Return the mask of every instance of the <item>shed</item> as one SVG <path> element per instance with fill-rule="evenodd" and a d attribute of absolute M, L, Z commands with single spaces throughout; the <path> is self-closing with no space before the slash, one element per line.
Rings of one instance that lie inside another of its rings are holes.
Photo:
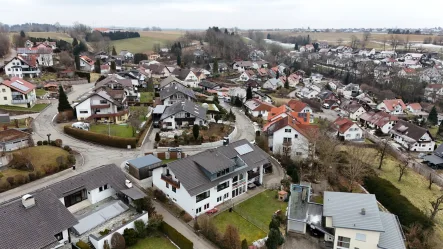
<path fill-rule="evenodd" d="M 134 159 L 128 161 L 128 170 L 131 175 L 136 178 L 140 180 L 148 178 L 152 176 L 152 170 L 159 167 L 164 163 L 161 162 L 163 161 L 158 158 L 152 155 L 148 155 Z"/>

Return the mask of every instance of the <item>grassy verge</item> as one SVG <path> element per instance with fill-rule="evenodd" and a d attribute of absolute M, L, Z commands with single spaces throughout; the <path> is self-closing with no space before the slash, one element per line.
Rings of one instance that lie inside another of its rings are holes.
<path fill-rule="evenodd" d="M 152 92 L 141 92 L 140 95 L 140 102 L 143 103 L 149 103 L 153 101 L 154 93 Z"/>
<path fill-rule="evenodd" d="M 159 237 L 149 237 L 142 239 L 138 240 L 137 244 L 133 246 L 129 247 L 129 249 L 155 249 L 159 248 L 166 249 L 178 249 L 169 241 L 170 240 L 163 236 L 157 236 Z"/>
<path fill-rule="evenodd" d="M 36 96 L 39 97 L 44 96 L 46 94 L 46 90 L 42 89 L 36 89 Z"/>
<path fill-rule="evenodd" d="M 177 160 L 178 159 L 166 159 L 162 160 L 162 163 L 166 164 Z"/>
<path fill-rule="evenodd" d="M 214 223 L 219 231 L 223 234 L 225 230 L 228 225 L 232 225 L 236 227 L 239 231 L 241 241 L 246 238 L 248 242 L 252 242 L 262 238 L 266 237 L 266 233 L 259 229 L 255 225 L 243 218 L 237 213 L 225 211 L 214 217 Z M 263 204 L 259 206 L 264 206 Z"/>
<path fill-rule="evenodd" d="M 36 112 L 40 112 L 48 106 L 50 104 L 35 104 L 32 108 L 28 108 L 15 106 L 5 105 L 0 105 L 0 109 L 15 111 L 25 111 Z"/>
<path fill-rule="evenodd" d="M 122 125 L 110 124 L 111 125 L 105 124 L 100 124 L 96 125 L 91 125 L 90 127 L 90 131 L 93 132 L 107 135 L 110 133 L 111 136 L 114 136 L 126 138 L 130 138 L 134 137 L 133 134 L 133 128 L 130 126 L 126 125 Z"/>

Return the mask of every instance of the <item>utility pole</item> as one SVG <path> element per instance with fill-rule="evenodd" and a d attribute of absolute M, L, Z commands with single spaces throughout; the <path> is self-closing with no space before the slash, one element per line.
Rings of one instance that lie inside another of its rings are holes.
<path fill-rule="evenodd" d="M 47 134 L 48 140 L 48 145 L 50 145 L 50 138 L 51 134 Z"/>

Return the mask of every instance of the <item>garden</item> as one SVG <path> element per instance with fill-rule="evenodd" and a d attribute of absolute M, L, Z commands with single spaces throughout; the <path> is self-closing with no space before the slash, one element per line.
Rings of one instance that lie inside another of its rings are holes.
<path fill-rule="evenodd" d="M 126 124 L 116 125 L 118 124 L 91 124 L 90 127 L 90 131 L 93 132 L 101 134 L 119 137 L 126 138 L 130 138 L 134 137 L 133 127 Z"/>
<path fill-rule="evenodd" d="M 5 105 L 0 105 L 0 109 L 8 111 L 15 111 L 32 112 L 40 112 L 48 106 L 50 104 L 35 104 L 32 108 L 28 108 L 15 106 Z"/>

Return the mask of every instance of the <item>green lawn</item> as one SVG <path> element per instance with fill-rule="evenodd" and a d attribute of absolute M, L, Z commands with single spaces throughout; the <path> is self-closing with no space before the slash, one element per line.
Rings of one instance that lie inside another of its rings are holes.
<path fill-rule="evenodd" d="M 128 248 L 130 249 L 160 249 L 158 248 L 165 249 L 177 249 L 166 237 L 162 236 L 158 237 L 150 237 L 139 240 L 138 240 L 137 244 L 131 247 Z"/>
<path fill-rule="evenodd" d="M 140 102 L 143 103 L 149 103 L 153 101 L 154 93 L 152 92 L 140 92 Z"/>
<path fill-rule="evenodd" d="M 178 159 L 166 159 L 162 160 L 162 163 L 166 164 L 177 160 Z"/>
<path fill-rule="evenodd" d="M 148 114 L 148 108 L 144 106 L 130 106 L 129 108 L 131 115 L 138 115 L 140 120 L 143 121 L 147 120 L 146 119 L 146 115 Z"/>
<path fill-rule="evenodd" d="M 15 106 L 4 105 L 0 105 L 0 109 L 15 111 L 27 111 L 36 112 L 40 112 L 50 104 L 36 104 L 31 108 L 27 108 Z"/>
<path fill-rule="evenodd" d="M 111 136 L 115 136 L 127 138 L 132 138 L 133 136 L 132 126 L 111 124 L 110 125 L 106 124 L 98 124 L 96 125 L 91 125 L 90 127 L 90 131 L 92 132 L 104 134 L 109 134 L 109 130 Z"/>
<path fill-rule="evenodd" d="M 36 89 L 36 93 L 37 97 L 44 96 L 46 94 L 46 90 L 42 89 Z"/>
<path fill-rule="evenodd" d="M 439 126 L 434 126 L 430 128 L 429 127 L 429 131 L 434 138 L 436 137 L 438 130 Z"/>
<path fill-rule="evenodd" d="M 225 230 L 228 225 L 232 225 L 236 227 L 239 231 L 240 236 L 240 240 L 247 239 L 248 243 L 252 243 L 252 242 L 263 238 L 267 236 L 265 232 L 264 232 L 248 221 L 236 213 L 232 212 L 225 211 L 214 217 L 214 223 L 218 230 L 223 234 Z"/>

